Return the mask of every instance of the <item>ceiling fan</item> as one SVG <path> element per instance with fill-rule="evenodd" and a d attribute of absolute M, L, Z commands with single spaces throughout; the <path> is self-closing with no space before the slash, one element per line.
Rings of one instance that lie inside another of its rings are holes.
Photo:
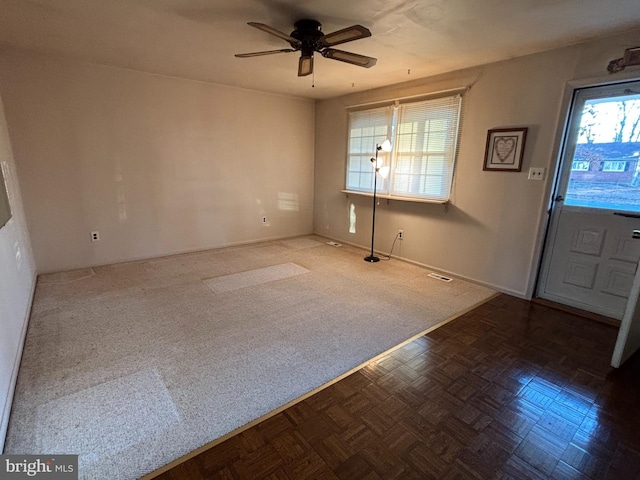
<path fill-rule="evenodd" d="M 366 56 L 332 48 L 333 46 L 371 36 L 371 32 L 366 28 L 360 25 L 354 25 L 325 35 L 321 30 L 321 23 L 311 19 L 302 19 L 294 23 L 295 30 L 289 35 L 265 24 L 253 22 L 248 22 L 249 25 L 276 36 L 288 42 L 292 48 L 288 48 L 234 55 L 239 58 L 243 58 L 289 52 L 301 51 L 298 69 L 298 76 L 305 76 L 313 73 L 313 58 L 314 52 L 320 53 L 323 57 L 367 68 L 374 66 L 378 62 L 376 58 Z"/>

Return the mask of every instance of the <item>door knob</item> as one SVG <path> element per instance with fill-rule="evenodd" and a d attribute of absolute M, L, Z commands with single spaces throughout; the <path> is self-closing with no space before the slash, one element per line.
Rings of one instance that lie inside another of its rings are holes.
<path fill-rule="evenodd" d="M 632 234 L 632 238 L 635 239 L 640 239 L 640 230 L 634 230 Z"/>

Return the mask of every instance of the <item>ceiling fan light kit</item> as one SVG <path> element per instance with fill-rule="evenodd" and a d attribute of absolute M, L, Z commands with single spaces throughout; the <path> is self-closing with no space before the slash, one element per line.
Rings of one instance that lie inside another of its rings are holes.
<path fill-rule="evenodd" d="M 297 51 L 301 52 L 298 69 L 298 76 L 305 76 L 313 73 L 313 56 L 316 51 L 324 57 L 362 67 L 369 68 L 375 65 L 377 61 L 375 58 L 332 48 L 333 46 L 363 38 L 370 37 L 371 33 L 367 28 L 360 25 L 354 25 L 325 35 L 321 30 L 320 22 L 310 19 L 303 19 L 296 22 L 294 31 L 289 35 L 265 24 L 254 22 L 248 22 L 248 25 L 252 26 L 289 42 L 291 48 L 240 54 L 234 55 L 239 58 L 244 58 L 281 53 L 288 53 Z"/>

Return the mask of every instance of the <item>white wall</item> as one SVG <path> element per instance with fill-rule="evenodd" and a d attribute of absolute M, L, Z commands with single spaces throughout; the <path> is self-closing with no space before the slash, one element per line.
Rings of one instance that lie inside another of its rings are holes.
<path fill-rule="evenodd" d="M 18 368 L 22 350 L 35 279 L 35 268 L 28 235 L 12 151 L 7 130 L 2 101 L 0 97 L 0 163 L 5 179 L 12 216 L 6 225 L 0 229 L 0 448 L 4 443 Z"/>
<path fill-rule="evenodd" d="M 84 63 L 70 62 L 7 49 L 0 52 L 0 87 L 24 198 L 25 208 L 38 272 L 42 273 L 261 240 L 312 233 L 314 129 L 314 102 L 310 101 Z M 100 242 L 90 243 L 91 231 L 100 231 Z M 266 227 L 260 220 L 267 216 Z"/>
<path fill-rule="evenodd" d="M 376 247 L 387 253 L 398 229 L 405 229 L 405 240 L 396 244 L 395 255 L 492 286 L 502 291 L 525 297 L 532 295 L 542 232 L 546 219 L 545 213 L 557 162 L 557 141 L 564 121 L 561 106 L 568 80 L 607 76 L 606 68 L 609 61 L 622 55 L 625 48 L 640 44 L 640 30 L 575 46 L 457 72 L 318 102 L 316 106 L 316 144 L 314 232 L 322 235 L 363 246 L 371 245 L 371 198 L 340 193 L 344 186 L 348 106 L 471 86 L 466 96 L 466 107 L 451 202 L 449 206 L 382 200 L 377 210 L 376 231 Z M 482 171 L 488 129 L 515 126 L 529 128 L 521 173 Z M 527 181 L 527 172 L 531 166 L 547 168 L 545 181 Z M 348 233 L 350 204 L 354 204 L 357 216 L 356 234 Z M 620 76 L 612 75 L 604 80 L 616 81 Z"/>

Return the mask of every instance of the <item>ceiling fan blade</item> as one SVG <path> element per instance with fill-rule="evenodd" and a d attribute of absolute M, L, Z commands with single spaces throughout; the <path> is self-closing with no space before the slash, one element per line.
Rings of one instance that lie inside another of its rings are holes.
<path fill-rule="evenodd" d="M 298 76 L 307 76 L 313 72 L 313 55 L 302 55 L 299 60 Z"/>
<path fill-rule="evenodd" d="M 235 54 L 235 57 L 242 58 L 247 58 L 251 57 L 267 55 L 281 53 L 285 53 L 294 52 L 297 50 L 291 49 L 278 49 L 280 50 L 275 50 L 256 52 L 240 54 Z"/>
<path fill-rule="evenodd" d="M 340 50 L 328 48 L 321 52 L 322 56 L 326 58 L 337 60 L 359 66 L 369 68 L 375 65 L 378 60 L 375 58 Z"/>
<path fill-rule="evenodd" d="M 248 25 L 252 26 L 259 29 L 276 36 L 290 43 L 296 47 L 300 47 L 302 43 L 301 41 L 272 27 L 265 24 L 254 22 L 248 22 Z"/>
<path fill-rule="evenodd" d="M 371 33 L 367 28 L 360 25 L 355 25 L 324 35 L 318 39 L 318 44 L 323 47 L 328 47 L 355 40 L 362 38 L 370 37 Z"/>

